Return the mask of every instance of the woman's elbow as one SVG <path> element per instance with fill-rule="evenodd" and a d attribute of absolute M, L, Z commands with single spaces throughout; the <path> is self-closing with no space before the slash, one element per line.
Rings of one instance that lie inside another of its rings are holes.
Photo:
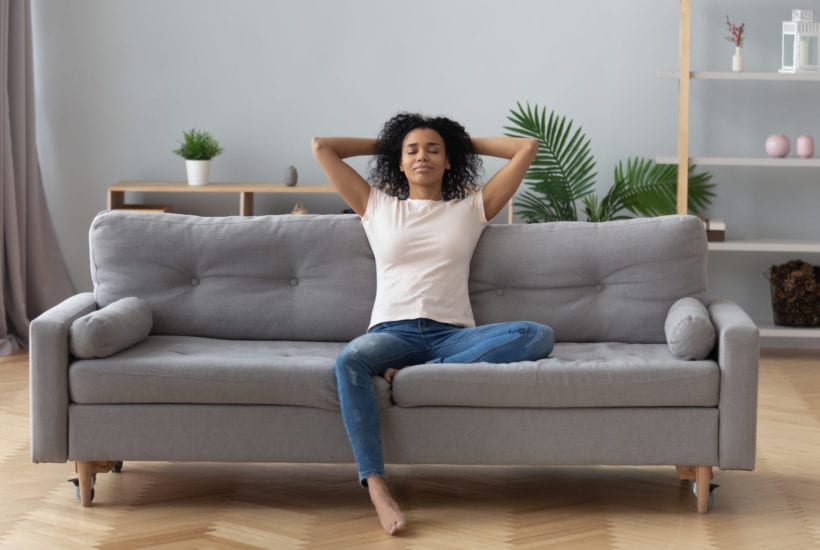
<path fill-rule="evenodd" d="M 539 147 L 539 143 L 537 139 L 531 138 L 523 138 L 523 142 L 521 146 L 519 154 L 521 158 L 526 159 L 530 162 L 534 160 L 537 154 Z"/>
<path fill-rule="evenodd" d="M 533 138 L 525 138 L 525 152 L 533 156 L 537 154 L 539 147 L 539 143 L 537 139 Z"/>
<path fill-rule="evenodd" d="M 316 152 L 322 149 L 325 145 L 323 138 L 319 137 L 313 137 L 311 140 L 311 149 L 315 152 Z"/>

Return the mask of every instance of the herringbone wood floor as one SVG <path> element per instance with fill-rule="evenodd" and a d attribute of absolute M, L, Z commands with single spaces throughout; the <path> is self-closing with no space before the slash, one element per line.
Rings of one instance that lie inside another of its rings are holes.
<path fill-rule="evenodd" d="M 678 482 L 674 468 L 388 467 L 394 493 L 408 514 L 410 528 L 400 537 L 390 539 L 379 528 L 364 491 L 356 486 L 353 466 L 254 464 L 126 463 L 123 474 L 99 474 L 94 507 L 82 509 L 66 479 L 73 475 L 72 464 L 31 464 L 29 454 L 27 355 L 0 359 L 0 548 L 101 548 L 106 549 L 175 548 L 405 548 L 409 549 L 482 548 L 607 548 L 624 549 L 647 548 L 820 548 L 820 352 L 766 352 L 761 361 L 758 458 L 756 472 L 716 472 L 716 503 L 710 515 L 696 515 L 694 496 Z"/>

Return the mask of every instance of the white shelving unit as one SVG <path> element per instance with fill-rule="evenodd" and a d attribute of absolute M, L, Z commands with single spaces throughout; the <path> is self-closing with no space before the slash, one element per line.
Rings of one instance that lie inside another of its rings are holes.
<path fill-rule="evenodd" d="M 778 158 L 756 157 L 705 157 L 698 156 L 694 157 L 689 157 L 690 162 L 702 166 L 737 166 L 760 167 L 770 167 L 774 168 L 783 167 L 816 168 L 820 168 L 820 159 L 816 158 L 805 159 L 797 158 Z M 679 159 L 675 156 L 663 155 L 657 155 L 656 162 L 663 164 L 677 164 Z"/>
<path fill-rule="evenodd" d="M 691 0 L 680 0 L 679 71 L 658 71 L 658 77 L 676 79 L 679 84 L 678 119 L 678 155 L 660 155 L 655 159 L 660 164 L 678 164 L 678 178 L 677 211 L 682 214 L 688 212 L 688 167 L 690 163 L 702 166 L 726 166 L 776 168 L 820 168 L 820 159 L 737 157 L 690 156 L 688 139 L 689 131 L 689 89 L 691 80 L 716 80 L 739 81 L 738 86 L 750 81 L 768 81 L 786 83 L 809 82 L 820 83 L 820 72 L 796 73 L 761 72 L 690 71 Z M 736 240 L 721 242 L 709 242 L 708 249 L 715 253 L 735 253 L 739 252 L 754 253 L 797 253 L 820 254 L 820 241 L 776 240 Z M 820 339 L 820 328 L 806 328 L 786 327 L 759 323 L 761 337 L 769 339 Z"/>
<path fill-rule="evenodd" d="M 718 80 L 746 80 L 769 81 L 820 81 L 820 73 L 809 73 L 811 72 L 797 73 L 761 72 L 738 72 L 716 71 L 689 71 L 689 79 Z M 681 73 L 677 71 L 659 71 L 658 76 L 662 78 L 668 78 L 679 79 Z"/>
<path fill-rule="evenodd" d="M 721 252 L 777 252 L 800 253 L 820 253 L 820 242 L 808 241 L 778 240 L 732 240 L 721 242 L 708 242 L 708 248 L 710 251 Z"/>

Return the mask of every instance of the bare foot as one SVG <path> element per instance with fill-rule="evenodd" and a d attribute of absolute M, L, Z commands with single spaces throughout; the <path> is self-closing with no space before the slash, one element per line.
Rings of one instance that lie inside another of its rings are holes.
<path fill-rule="evenodd" d="M 384 372 L 383 376 L 385 380 L 389 383 L 392 383 L 392 381 L 395 376 L 398 372 L 398 370 L 393 368 L 389 368 Z"/>
<path fill-rule="evenodd" d="M 389 492 L 384 478 L 376 476 L 367 478 L 368 487 L 371 500 L 376 510 L 380 523 L 389 536 L 397 534 L 406 527 L 406 520 L 398 505 L 393 499 Z"/>

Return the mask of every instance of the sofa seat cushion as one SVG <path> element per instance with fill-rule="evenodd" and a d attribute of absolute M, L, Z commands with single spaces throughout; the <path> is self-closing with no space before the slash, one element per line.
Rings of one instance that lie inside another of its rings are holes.
<path fill-rule="evenodd" d="M 130 348 L 108 358 L 76 361 L 69 366 L 69 388 L 71 402 L 80 404 L 175 403 L 200 404 L 249 404 L 302 406 L 333 410 L 339 410 L 333 363 L 345 344 L 334 342 L 274 341 L 241 341 L 179 336 L 153 335 Z M 373 378 L 380 409 L 391 405 L 389 385 L 381 378 Z"/>
<path fill-rule="evenodd" d="M 402 369 L 393 380 L 393 401 L 402 407 L 433 406 L 504 407 L 536 408 L 678 406 L 713 407 L 718 403 L 720 375 L 718 364 L 710 360 L 688 361 L 675 357 L 665 344 L 586 343 L 557 343 L 549 358 L 537 361 L 506 364 L 427 364 Z"/>

